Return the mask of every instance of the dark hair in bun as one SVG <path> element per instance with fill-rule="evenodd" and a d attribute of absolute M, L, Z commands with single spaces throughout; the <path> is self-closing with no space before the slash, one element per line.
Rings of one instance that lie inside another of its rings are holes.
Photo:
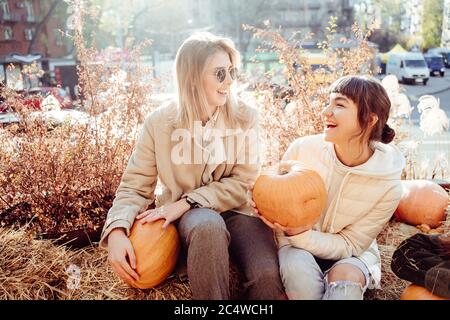
<path fill-rule="evenodd" d="M 395 136 L 395 131 L 387 124 L 385 124 L 385 125 L 382 132 L 381 141 L 382 142 L 386 144 L 390 143 L 394 138 Z"/>

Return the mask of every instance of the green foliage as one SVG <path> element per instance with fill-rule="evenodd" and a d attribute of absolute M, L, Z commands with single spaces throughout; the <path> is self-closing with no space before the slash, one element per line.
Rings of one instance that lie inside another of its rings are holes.
<path fill-rule="evenodd" d="M 365 17 L 365 21 L 370 21 L 376 18 L 380 18 L 380 29 L 374 30 L 369 40 L 379 45 L 380 52 L 385 52 L 390 50 L 395 44 L 400 43 L 404 45 L 399 31 L 400 29 L 402 12 L 401 7 L 403 0 L 380 0 L 366 1 L 362 0 L 359 2 L 372 2 L 380 11 L 380 16 L 376 17 L 373 10 L 370 18 Z"/>
<path fill-rule="evenodd" d="M 423 24 L 422 29 L 422 35 L 423 39 L 422 48 L 424 51 L 432 47 L 439 47 L 441 42 L 443 10 L 443 0 L 424 0 Z"/>

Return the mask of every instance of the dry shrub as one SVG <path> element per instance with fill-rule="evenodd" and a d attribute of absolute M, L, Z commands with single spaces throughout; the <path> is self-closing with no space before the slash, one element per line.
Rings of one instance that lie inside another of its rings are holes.
<path fill-rule="evenodd" d="M 126 61 L 114 62 L 102 60 L 103 53 L 94 48 L 85 47 L 81 28 L 76 28 L 73 38 L 76 45 L 80 65 L 79 70 L 80 90 L 82 98 L 81 110 L 85 111 L 82 121 L 72 121 L 68 118 L 62 124 L 49 127 L 49 122 L 31 112 L 15 93 L 10 90 L 5 95 L 19 115 L 20 123 L 0 130 L 2 141 L 0 148 L 0 222 L 2 226 L 22 225 L 33 220 L 29 225 L 35 232 L 45 232 L 66 231 L 81 228 L 94 231 L 102 226 L 125 167 L 133 149 L 140 128 L 146 115 L 156 107 L 156 103 L 150 99 L 153 89 L 154 82 L 148 79 L 149 69 L 141 66 L 139 59 L 141 50 L 146 43 L 130 50 L 130 58 Z M 86 12 L 81 2 L 76 2 L 80 22 Z"/>
<path fill-rule="evenodd" d="M 356 23 L 353 27 L 354 39 L 350 40 L 346 38 L 336 39 L 336 18 L 330 18 L 327 39 L 318 45 L 327 58 L 327 69 L 321 68 L 313 70 L 307 60 L 307 50 L 303 49 L 303 43 L 311 38 L 311 34 L 305 34 L 302 40 L 295 40 L 299 34 L 294 34 L 292 38 L 287 39 L 281 35 L 279 30 L 271 30 L 269 25 L 265 30 L 247 25 L 243 27 L 253 32 L 255 37 L 262 40 L 260 51 L 268 51 L 276 52 L 280 62 L 283 66 L 283 75 L 286 85 L 280 89 L 272 89 L 279 87 L 272 82 L 271 77 L 267 75 L 267 80 L 259 84 L 255 93 L 256 100 L 261 109 L 261 124 L 266 133 L 266 137 L 268 147 L 265 165 L 272 165 L 278 163 L 290 143 L 298 137 L 320 133 L 323 129 L 323 122 L 321 118 L 321 111 L 328 102 L 329 96 L 327 89 L 332 82 L 345 75 L 371 74 L 375 51 L 370 46 L 367 39 L 372 31 L 363 34 Z M 335 46 L 337 42 L 343 45 L 353 43 L 350 47 L 345 49 Z M 285 107 L 286 100 L 290 103 Z"/>

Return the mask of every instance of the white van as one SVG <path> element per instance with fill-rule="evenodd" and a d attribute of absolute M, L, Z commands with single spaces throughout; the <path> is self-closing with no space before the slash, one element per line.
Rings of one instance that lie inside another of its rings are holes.
<path fill-rule="evenodd" d="M 393 53 L 389 54 L 387 63 L 386 68 L 386 75 L 390 74 L 395 75 L 400 82 L 405 83 L 409 82 L 414 84 L 415 83 L 423 83 L 425 86 L 429 77 L 429 71 L 426 62 L 422 53 L 418 52 L 406 52 L 402 53 Z"/>

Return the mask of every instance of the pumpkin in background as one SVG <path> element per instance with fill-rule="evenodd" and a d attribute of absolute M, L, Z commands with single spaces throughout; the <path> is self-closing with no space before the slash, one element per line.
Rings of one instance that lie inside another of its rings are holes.
<path fill-rule="evenodd" d="M 425 288 L 414 284 L 411 284 L 407 287 L 406 287 L 402 294 L 400 298 L 400 300 L 449 300 L 436 295 L 435 295 L 429 291 Z"/>
<path fill-rule="evenodd" d="M 153 222 L 143 224 L 135 222 L 131 230 L 130 238 L 136 257 L 136 271 L 139 276 L 139 281 L 134 281 L 131 285 L 137 288 L 144 289 L 151 288 L 163 282 L 174 270 L 177 260 L 180 247 L 180 243 L 177 231 L 175 225 L 169 224 L 166 229 L 161 228 L 165 220 L 161 219 Z"/>
<path fill-rule="evenodd" d="M 271 170 L 261 174 L 257 179 L 253 188 L 253 199 L 260 214 L 272 223 L 276 222 L 283 226 L 290 227 L 301 227 L 312 226 L 319 218 L 326 204 L 326 187 L 320 175 L 314 171 L 305 167 L 298 162 L 294 161 L 289 161 L 280 163 L 277 171 Z"/>
<path fill-rule="evenodd" d="M 402 180 L 403 192 L 402 197 L 397 209 L 394 214 L 398 221 L 407 223 L 411 225 L 417 225 L 426 224 L 433 228 L 438 227 L 446 218 L 445 213 L 449 200 L 449 196 L 445 190 L 439 185 L 431 181 L 425 180 Z"/>

